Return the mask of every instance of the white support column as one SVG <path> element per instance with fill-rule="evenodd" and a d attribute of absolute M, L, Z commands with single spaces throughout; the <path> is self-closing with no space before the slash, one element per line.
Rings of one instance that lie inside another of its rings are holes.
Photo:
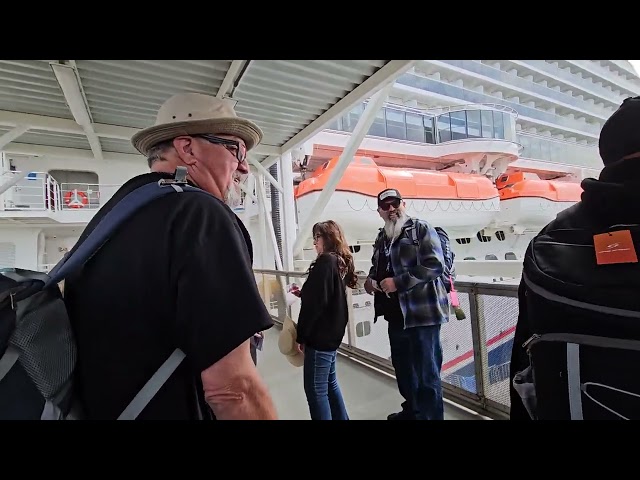
<path fill-rule="evenodd" d="M 267 235 L 269 235 L 273 250 L 273 254 L 275 258 L 276 266 L 278 270 L 283 270 L 283 267 L 278 248 L 276 234 L 267 209 L 267 199 L 263 181 L 258 181 L 256 184 L 257 194 L 262 210 L 267 228 Z"/>
<path fill-rule="evenodd" d="M 283 265 L 285 270 L 290 271 L 294 271 L 294 263 L 293 246 L 295 241 L 297 230 L 296 214 L 295 211 L 296 207 L 294 195 L 294 191 L 291 152 L 286 152 L 280 158 L 280 173 L 279 177 L 283 190 L 281 205 L 281 210 Z"/>
<path fill-rule="evenodd" d="M 258 184 L 260 184 L 264 181 L 262 175 L 259 174 L 254 176 L 255 181 L 256 201 L 256 205 L 258 209 L 258 226 L 259 238 L 257 241 L 253 241 L 253 244 L 259 248 L 261 261 L 258 268 L 269 269 L 273 267 L 272 263 L 266 263 L 269 256 L 267 245 L 268 240 L 266 226 L 268 219 L 262 206 L 262 200 L 259 194 Z"/>
<path fill-rule="evenodd" d="M 311 210 L 304 224 L 300 227 L 293 250 L 294 256 L 302 252 L 304 243 L 311 232 L 312 227 L 320 218 L 330 198 L 333 194 L 345 171 L 352 160 L 364 137 L 371 126 L 377 114 L 387 99 L 394 82 L 391 82 L 373 95 L 370 99 L 352 134 L 323 190 Z"/>

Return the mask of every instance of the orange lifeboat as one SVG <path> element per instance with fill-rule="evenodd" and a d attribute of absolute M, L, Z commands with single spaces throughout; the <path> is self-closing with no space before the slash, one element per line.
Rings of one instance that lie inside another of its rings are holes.
<path fill-rule="evenodd" d="M 500 197 L 501 211 L 495 223 L 496 227 L 513 226 L 516 232 L 532 231 L 537 232 L 555 218 L 558 213 L 579 201 L 582 193 L 582 188 L 579 183 L 562 181 L 544 180 L 537 178 L 528 178 L 524 172 L 517 172 L 502 175 L 495 181 Z"/>
<path fill-rule="evenodd" d="M 404 197 L 408 215 L 428 220 L 432 225 L 444 227 L 451 237 L 467 237 L 475 234 L 490 223 L 499 211 L 500 206 L 498 190 L 489 179 L 483 176 L 459 173 L 451 173 L 405 168 L 380 167 L 369 157 L 356 157 L 347 168 L 323 212 L 321 220 L 332 219 L 341 224 L 350 243 L 357 241 L 373 241 L 382 223 L 377 210 L 377 194 L 387 188 L 397 188 Z M 340 157 L 334 157 L 315 171 L 311 176 L 300 183 L 295 191 L 299 218 L 302 223 L 325 186 Z"/>

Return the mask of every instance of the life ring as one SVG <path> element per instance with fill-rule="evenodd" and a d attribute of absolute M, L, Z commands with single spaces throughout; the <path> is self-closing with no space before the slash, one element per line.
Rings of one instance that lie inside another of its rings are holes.
<path fill-rule="evenodd" d="M 73 208 L 82 208 L 88 204 L 88 196 L 83 192 L 75 189 L 65 193 L 64 198 L 64 202 L 68 207 Z"/>

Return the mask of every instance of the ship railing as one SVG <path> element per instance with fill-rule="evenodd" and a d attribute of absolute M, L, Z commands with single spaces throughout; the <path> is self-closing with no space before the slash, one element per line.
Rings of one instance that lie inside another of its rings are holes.
<path fill-rule="evenodd" d="M 60 183 L 52 176 L 45 172 L 33 172 L 9 171 L 0 175 L 0 193 L 3 189 L 3 185 L 8 187 L 0 196 L 0 210 L 11 211 L 44 211 L 55 212 L 75 210 L 97 210 L 116 192 L 120 185 L 110 184 L 66 183 Z"/>
<path fill-rule="evenodd" d="M 62 210 L 81 209 L 99 209 L 118 189 L 122 185 L 108 184 L 74 183 L 61 183 L 59 192 L 61 200 L 60 206 Z"/>
<path fill-rule="evenodd" d="M 510 409 L 509 392 L 509 366 L 515 327 L 518 316 L 517 285 L 462 281 L 456 281 L 456 288 L 466 319 L 458 320 L 452 309 L 448 322 L 441 327 L 441 339 L 444 355 L 442 370 L 443 393 L 446 398 L 458 404 L 491 418 L 498 419 L 508 419 Z M 374 323 L 373 297 L 367 294 L 363 287 L 366 276 L 360 275 L 358 289 L 348 289 L 349 319 L 340 352 L 378 370 L 394 375 L 387 332 L 387 322 L 381 317 Z M 295 283 L 302 288 L 306 278 L 305 272 L 254 269 L 254 273 L 261 296 L 277 325 L 281 325 L 287 315 L 296 323 L 301 302 L 287 305 L 285 292 L 288 285 Z"/>
<path fill-rule="evenodd" d="M 514 108 L 498 103 L 482 103 L 460 104 L 432 107 L 426 107 L 422 108 L 406 106 L 389 103 L 384 105 L 387 108 L 404 111 L 411 113 L 433 116 L 437 116 L 446 113 L 470 110 L 491 110 L 503 112 L 512 115 L 517 119 L 519 113 Z M 364 102 L 366 106 L 368 100 Z"/>
<path fill-rule="evenodd" d="M 10 171 L 3 173 L 0 182 L 0 189 L 4 190 L 3 185 L 9 186 L 0 196 L 0 209 L 7 211 L 55 211 L 57 207 L 55 193 L 59 187 L 55 179 L 48 174 L 43 172 L 32 172 Z"/>

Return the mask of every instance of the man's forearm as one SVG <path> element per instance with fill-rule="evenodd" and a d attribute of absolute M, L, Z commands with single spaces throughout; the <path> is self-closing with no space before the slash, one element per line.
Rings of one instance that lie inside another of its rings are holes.
<path fill-rule="evenodd" d="M 205 398 L 212 409 L 217 419 L 224 420 L 278 420 L 277 413 L 269 392 L 263 380 L 257 374 L 242 378 L 236 378 L 233 383 L 217 391 L 205 391 Z"/>

